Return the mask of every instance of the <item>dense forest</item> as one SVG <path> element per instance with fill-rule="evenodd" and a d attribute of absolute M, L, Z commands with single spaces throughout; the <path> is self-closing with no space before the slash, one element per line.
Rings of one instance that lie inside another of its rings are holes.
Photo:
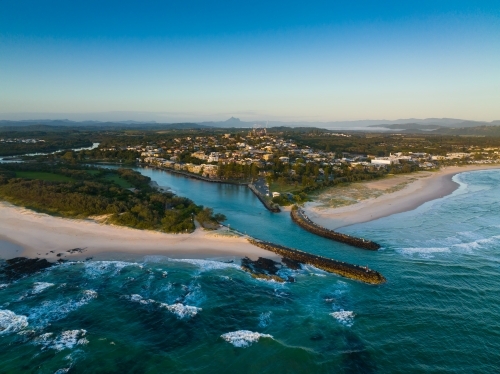
<path fill-rule="evenodd" d="M 129 169 L 112 170 L 66 164 L 28 163 L 0 164 L 0 198 L 15 204 L 24 206 L 37 211 L 66 217 L 85 218 L 93 216 L 105 216 L 106 222 L 141 229 L 149 229 L 172 233 L 191 232 L 195 229 L 194 221 L 195 217 L 203 226 L 212 226 L 226 218 L 220 214 L 213 215 L 212 209 L 197 205 L 189 199 L 166 192 L 161 192 L 150 186 L 150 178 Z"/>

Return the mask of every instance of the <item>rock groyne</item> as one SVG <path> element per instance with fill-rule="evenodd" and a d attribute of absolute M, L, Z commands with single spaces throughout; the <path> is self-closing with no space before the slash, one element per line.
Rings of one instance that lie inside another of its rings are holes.
<path fill-rule="evenodd" d="M 364 249 L 371 250 L 377 250 L 381 247 L 378 243 L 360 238 L 355 237 L 324 228 L 311 221 L 299 208 L 293 208 L 290 214 L 293 221 L 306 230 L 314 234 L 333 240 L 347 244 L 353 246 Z"/>
<path fill-rule="evenodd" d="M 252 238 L 247 239 L 250 243 L 259 247 L 273 252 L 288 259 L 302 263 L 312 265 L 320 269 L 352 279 L 371 284 L 383 284 L 386 280 L 384 276 L 378 272 L 365 267 L 351 264 L 323 257 L 298 250 L 267 242 Z"/>
<path fill-rule="evenodd" d="M 249 189 L 255 194 L 262 203 L 269 211 L 277 213 L 281 212 L 280 207 L 266 200 L 255 187 L 254 185 L 250 184 L 248 184 Z"/>

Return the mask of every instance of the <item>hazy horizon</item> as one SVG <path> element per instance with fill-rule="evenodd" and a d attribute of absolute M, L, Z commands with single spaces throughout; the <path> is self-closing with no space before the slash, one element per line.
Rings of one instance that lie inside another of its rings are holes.
<path fill-rule="evenodd" d="M 314 121 L 344 121 L 374 119 L 393 120 L 403 118 L 462 118 L 481 121 L 500 119 L 500 71 L 497 66 L 500 59 L 500 6 L 489 1 L 417 2 L 388 1 L 383 4 L 362 1 L 348 3 L 256 2 L 249 4 L 226 2 L 209 3 L 194 1 L 182 4 L 154 1 L 140 7 L 131 2 L 83 2 L 34 4 L 22 0 L 0 4 L 0 117 L 7 119 L 36 116 L 75 119 L 156 121 L 170 122 L 223 120 L 233 116 L 243 120 Z"/>
<path fill-rule="evenodd" d="M 84 113 L 17 113 L 0 115 L 0 121 L 64 121 L 66 120 L 74 122 L 122 122 L 155 123 L 196 123 L 213 122 L 217 123 L 229 121 L 233 118 L 242 122 L 277 122 L 285 124 L 301 123 L 320 124 L 337 124 L 341 125 L 350 124 L 376 122 L 384 122 L 391 123 L 396 122 L 405 123 L 413 121 L 419 122 L 436 120 L 436 122 L 445 120 L 456 121 L 463 121 L 484 122 L 489 123 L 500 119 L 486 120 L 472 120 L 468 118 L 429 117 L 423 118 L 396 118 L 392 119 L 382 118 L 376 118 L 345 120 L 337 120 L 331 121 L 288 119 L 249 118 L 232 116 L 228 117 L 214 116 L 199 117 L 199 119 L 191 119 L 181 118 L 160 113 L 108 112 L 86 114 Z"/>

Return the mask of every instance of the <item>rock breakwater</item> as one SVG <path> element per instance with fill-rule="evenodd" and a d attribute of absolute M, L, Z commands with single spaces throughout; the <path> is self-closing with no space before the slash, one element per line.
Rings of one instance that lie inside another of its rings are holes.
<path fill-rule="evenodd" d="M 266 200 L 256 188 L 252 184 L 248 184 L 249 189 L 253 192 L 262 203 L 269 211 L 277 213 L 281 212 L 281 211 L 278 205 L 272 203 Z"/>
<path fill-rule="evenodd" d="M 250 238 L 247 240 L 252 244 L 264 249 L 271 251 L 279 255 L 294 261 L 315 266 L 317 268 L 349 278 L 370 284 L 383 284 L 386 280 L 384 276 L 378 272 L 365 267 L 351 264 L 323 257 L 298 250 L 267 242 L 256 239 Z"/>
<path fill-rule="evenodd" d="M 355 237 L 324 228 L 311 221 L 299 208 L 294 207 L 291 211 L 290 215 L 292 220 L 293 221 L 306 230 L 314 234 L 333 240 L 347 244 L 353 246 L 364 249 L 371 250 L 377 250 L 381 247 L 378 243 L 360 238 Z"/>

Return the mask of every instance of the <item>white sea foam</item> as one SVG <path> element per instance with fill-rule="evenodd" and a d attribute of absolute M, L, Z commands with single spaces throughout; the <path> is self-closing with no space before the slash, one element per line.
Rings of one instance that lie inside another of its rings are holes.
<path fill-rule="evenodd" d="M 139 303 L 145 305 L 149 304 L 153 305 L 157 305 L 158 307 L 166 309 L 170 312 L 176 315 L 181 319 L 188 317 L 189 318 L 194 317 L 198 312 L 203 309 L 193 306 L 185 305 L 181 303 L 177 303 L 169 305 L 169 304 L 159 302 L 152 299 L 145 299 L 141 296 L 137 294 L 135 294 L 128 296 L 123 296 L 131 301 Z"/>
<path fill-rule="evenodd" d="M 65 318 L 69 313 L 74 311 L 87 304 L 98 296 L 97 292 L 93 290 L 84 290 L 79 298 L 71 300 L 65 299 L 60 300 L 44 301 L 40 305 L 29 310 L 28 315 L 29 320 L 37 325 L 44 326 L 48 324 L 52 321 L 56 321 Z"/>
<path fill-rule="evenodd" d="M 0 310 L 0 335 L 17 332 L 23 329 L 28 326 L 28 318 L 23 315 L 18 315 L 13 312 L 9 310 Z"/>
<path fill-rule="evenodd" d="M 402 248 L 396 251 L 406 256 L 411 257 L 418 256 L 422 258 L 432 258 L 434 253 L 447 253 L 451 250 L 447 247 L 432 247 L 428 248 L 424 247 L 420 247 L 416 248 Z"/>
<path fill-rule="evenodd" d="M 270 311 L 268 312 L 264 312 L 260 314 L 259 319 L 259 327 L 260 327 L 264 328 L 269 326 L 270 325 L 272 321 L 271 318 L 272 312 Z"/>
<path fill-rule="evenodd" d="M 194 259 L 169 259 L 169 261 L 186 263 L 197 266 L 201 271 L 217 270 L 222 269 L 232 268 L 236 269 L 240 269 L 240 266 L 236 264 L 210 260 Z"/>
<path fill-rule="evenodd" d="M 205 299 L 205 296 L 201 289 L 201 286 L 193 282 L 186 288 L 188 292 L 185 296 L 183 302 L 191 304 L 198 305 Z"/>
<path fill-rule="evenodd" d="M 329 314 L 332 316 L 339 322 L 348 327 L 352 326 L 354 322 L 354 312 L 350 311 L 346 311 L 342 309 L 340 310 Z"/>
<path fill-rule="evenodd" d="M 417 257 L 429 259 L 434 257 L 433 255 L 437 253 L 448 253 L 457 250 L 468 252 L 480 249 L 489 244 L 497 242 L 500 238 L 500 236 L 493 236 L 489 238 L 483 238 L 471 241 L 472 242 L 459 243 L 457 238 L 448 238 L 440 241 L 447 246 L 443 247 L 422 247 L 410 248 L 412 247 L 398 249 L 397 251 L 402 254 L 409 257 Z M 434 244 L 438 240 L 432 240 L 429 244 Z"/>
<path fill-rule="evenodd" d="M 329 273 L 325 271 L 315 267 L 316 266 L 303 264 L 301 266 L 302 270 L 303 270 L 309 273 L 309 275 L 314 276 L 324 277 Z"/>
<path fill-rule="evenodd" d="M 261 338 L 269 338 L 274 339 L 271 335 L 267 334 L 263 334 L 246 330 L 238 330 L 240 331 L 231 332 L 221 335 L 222 338 L 236 347 L 244 348 L 249 346 L 255 342 L 256 342 Z"/>
<path fill-rule="evenodd" d="M 94 279 L 98 278 L 104 275 L 115 276 L 120 272 L 123 268 L 132 266 L 142 268 L 142 265 L 137 263 L 121 261 L 89 261 L 84 263 L 85 269 L 86 274 L 89 278 Z"/>
<path fill-rule="evenodd" d="M 148 304 L 152 304 L 156 303 L 156 301 L 151 299 L 145 299 L 141 296 L 137 294 L 133 294 L 128 297 L 130 301 L 139 303 L 144 305 Z"/>
<path fill-rule="evenodd" d="M 48 348 L 60 351 L 67 349 L 71 349 L 78 345 L 85 345 L 89 343 L 85 336 L 88 331 L 81 329 L 79 330 L 70 330 L 64 331 L 59 335 L 55 338 L 53 338 L 54 334 L 52 333 L 46 333 L 41 335 L 34 339 L 34 343 L 42 346 L 44 350 Z"/>
<path fill-rule="evenodd" d="M 35 282 L 33 286 L 32 293 L 32 294 L 36 294 L 40 293 L 44 290 L 50 287 L 54 286 L 54 284 L 53 283 L 41 282 Z"/>
<path fill-rule="evenodd" d="M 470 251 L 484 247 L 486 245 L 494 243 L 500 239 L 500 236 L 493 236 L 489 238 L 478 239 L 474 241 L 466 243 L 462 243 L 452 246 L 461 249 L 465 251 Z"/>
<path fill-rule="evenodd" d="M 62 369 L 58 369 L 54 374 L 61 374 L 68 373 L 70 369 L 71 368 L 60 368 Z"/>
<path fill-rule="evenodd" d="M 8 287 L 10 285 L 8 284 L 0 284 L 0 289 L 3 289 Z"/>
<path fill-rule="evenodd" d="M 193 306 L 186 305 L 179 303 L 177 303 L 169 305 L 168 304 L 160 303 L 160 308 L 165 308 L 172 313 L 178 316 L 178 318 L 182 319 L 186 317 L 191 318 L 198 314 L 198 312 L 202 310 L 203 309 Z"/>

